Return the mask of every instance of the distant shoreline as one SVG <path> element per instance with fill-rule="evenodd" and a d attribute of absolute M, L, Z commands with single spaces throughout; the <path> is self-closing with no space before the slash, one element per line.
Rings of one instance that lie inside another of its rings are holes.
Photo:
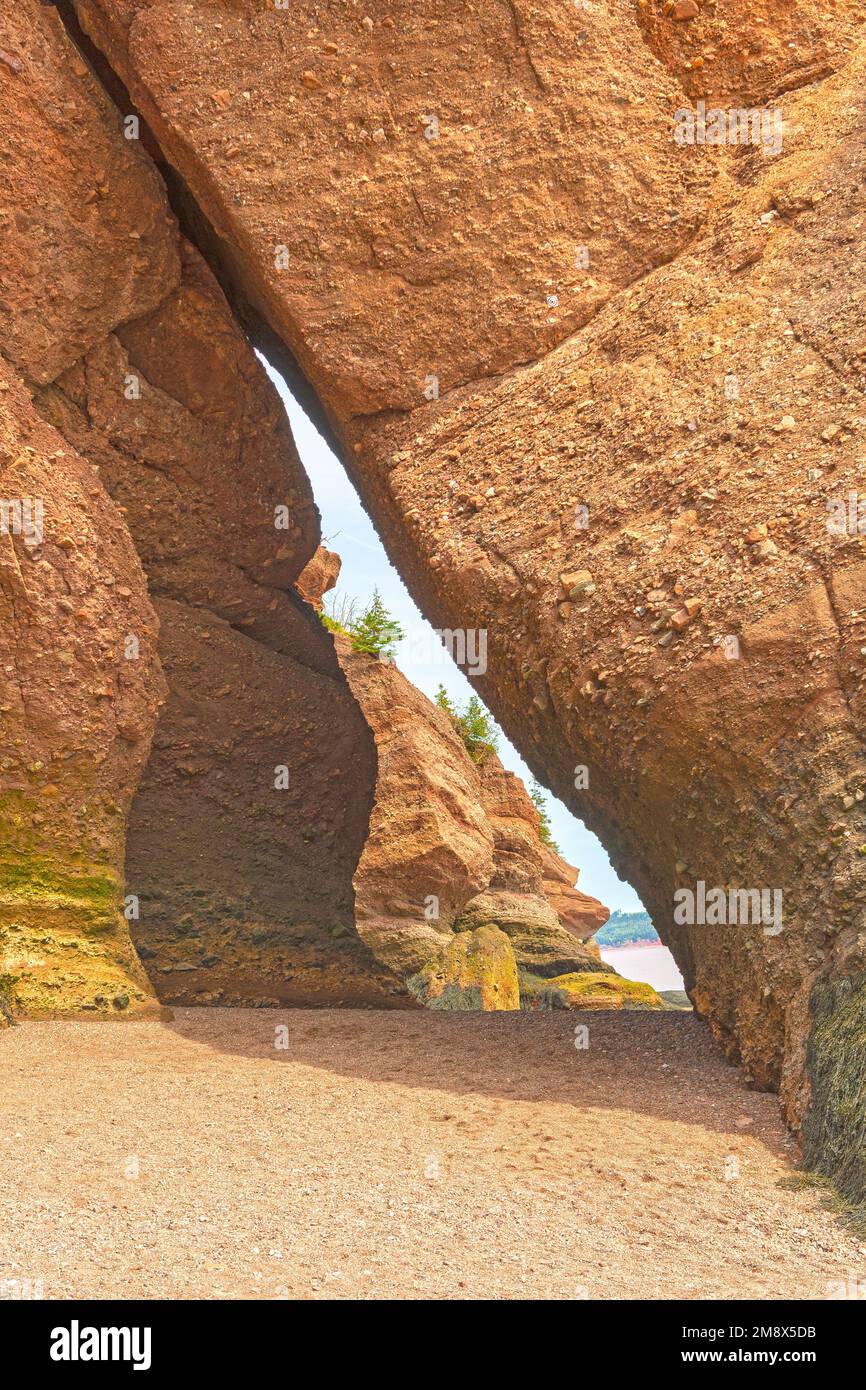
<path fill-rule="evenodd" d="M 605 943 L 598 943 L 601 949 L 610 950 L 618 950 L 651 949 L 656 948 L 664 949 L 664 943 L 657 939 L 655 940 L 639 940 L 620 943 L 616 945 L 608 945 Z"/>

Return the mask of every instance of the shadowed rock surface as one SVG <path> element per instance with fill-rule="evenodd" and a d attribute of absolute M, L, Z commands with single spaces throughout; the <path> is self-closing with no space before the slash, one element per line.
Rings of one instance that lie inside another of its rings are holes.
<path fill-rule="evenodd" d="M 224 297 L 197 252 L 181 242 L 182 283 L 155 312 L 124 327 L 38 395 L 43 407 L 94 462 L 124 510 L 161 613 L 160 651 L 171 693 L 131 817 L 127 865 L 130 887 L 141 900 L 134 936 L 161 997 L 171 1003 L 389 1003 L 398 982 L 377 969 L 353 932 L 352 874 L 364 841 L 374 773 L 372 740 L 335 660 L 330 639 L 291 588 L 318 541 L 319 519 L 279 399 L 231 315 Z M 128 401 L 119 386 L 133 374 L 136 394 Z"/>
<path fill-rule="evenodd" d="M 137 148 L 122 139 L 118 114 L 71 45 L 56 12 L 27 0 L 0 16 L 2 126 L 0 130 L 2 261 L 0 268 L 0 365 L 2 552 L 2 750 L 0 785 L 0 1012 L 44 1016 L 157 1012 L 156 1002 L 132 947 L 124 916 L 124 849 L 130 802 L 148 753 L 164 685 L 156 654 L 157 625 L 141 566 L 121 515 L 86 459 L 39 417 L 24 386 L 47 382 L 129 316 L 143 313 L 171 291 L 180 275 L 176 244 L 157 173 Z"/>
<path fill-rule="evenodd" d="M 280 402 L 204 261 L 179 233 L 161 178 L 69 39 L 56 13 L 28 1 L 2 20 L 2 45 L 21 69 L 0 64 L 9 123 L 1 150 L 10 176 L 0 213 L 8 232 L 0 301 L 0 343 L 34 390 L 35 404 L 70 446 L 45 498 L 47 531 L 70 573 L 55 643 L 42 619 L 39 635 L 22 608 L 6 632 L 31 645 L 19 747 L 37 708 L 43 724 L 29 734 L 30 783 L 51 764 L 49 812 L 38 823 L 54 858 L 44 872 L 26 858 L 35 848 L 20 770 L 6 757 L 1 788 L 16 830 L 4 847 L 6 973 L 13 1006 L 28 1013 L 123 1008 L 111 1000 L 151 995 L 123 928 L 117 987 L 60 969 L 53 947 L 41 962 L 21 944 L 41 908 L 21 896 L 28 873 L 82 960 L 122 895 L 125 833 L 129 920 L 160 997 L 173 1002 L 390 1002 L 400 983 L 378 967 L 353 933 L 352 874 L 364 841 L 374 775 L 373 741 L 341 674 L 329 638 L 291 588 L 319 541 L 319 519 Z M 80 731 L 53 687 L 58 660 L 81 705 L 94 690 L 111 716 L 119 661 L 151 693 L 145 707 L 135 710 L 136 684 L 129 675 L 119 741 L 112 721 L 81 713 Z M 158 651 L 170 683 L 152 754 L 132 809 L 164 683 L 153 650 L 156 628 L 133 540 L 163 619 Z M 81 824 L 97 778 L 116 818 L 111 836 L 94 810 L 92 826 Z M 61 635 L 87 623 L 96 635 L 81 659 Z M 90 873 L 103 915 L 82 901 L 89 865 L 105 858 L 104 880 Z M 18 962 L 46 979 L 39 996 L 19 982 Z M 72 855 L 76 885 L 64 888 L 62 856 Z M 133 661 L 121 662 L 126 632 L 141 648 Z M 25 570 L 44 577 L 48 561 L 39 560 Z M 105 569 L 108 543 L 121 552 Z M 122 509 L 108 507 L 103 485 Z"/>
<path fill-rule="evenodd" d="M 131 944 L 124 914 L 123 866 L 126 825 L 134 788 L 146 760 L 164 684 L 156 654 L 157 620 L 147 596 L 143 573 L 119 512 L 85 461 L 34 411 L 26 389 L 0 359 L 0 487 L 5 511 L 0 539 L 0 709 L 3 736 L 0 757 L 0 1017 L 153 1014 L 159 1009 Z M 15 531 L 14 503 L 20 504 L 24 530 Z"/>

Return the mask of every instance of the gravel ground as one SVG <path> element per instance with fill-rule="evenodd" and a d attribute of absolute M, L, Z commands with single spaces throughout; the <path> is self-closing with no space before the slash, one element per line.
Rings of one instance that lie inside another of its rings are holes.
<path fill-rule="evenodd" d="M 166 1023 L 28 1023 L 0 1035 L 0 1281 L 41 1281 L 45 1297 L 219 1298 L 824 1298 L 832 1281 L 866 1277 L 866 1248 L 822 1208 L 816 1193 L 779 1187 L 795 1155 L 772 1096 L 751 1092 L 690 1014 L 486 1014 L 186 1009 Z M 589 1025 L 589 1048 L 576 1050 L 573 1031 L 579 1020 Z M 282 1024 L 286 1048 L 274 1047 Z"/>

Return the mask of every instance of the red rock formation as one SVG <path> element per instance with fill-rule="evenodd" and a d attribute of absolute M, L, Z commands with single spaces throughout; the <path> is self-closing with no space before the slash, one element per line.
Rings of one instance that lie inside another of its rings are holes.
<path fill-rule="evenodd" d="M 197 253 L 182 242 L 182 282 L 154 312 L 121 328 L 37 396 L 42 408 L 95 464 L 124 511 L 159 605 L 162 624 L 160 650 L 171 692 L 130 821 L 128 875 L 141 907 L 133 932 L 161 998 L 169 1002 L 390 1003 L 398 982 L 376 968 L 353 934 L 352 874 L 364 841 L 373 780 L 372 740 L 340 673 L 329 638 L 290 590 L 318 539 L 318 519 L 280 401 L 235 324 L 221 292 Z M 117 387 L 132 375 L 137 388 L 131 403 Z M 277 787 L 278 768 L 285 768 L 286 787 Z"/>
<path fill-rule="evenodd" d="M 567 929 L 549 895 L 544 880 L 551 853 L 539 837 L 539 816 L 520 779 L 505 769 L 495 753 L 489 753 L 479 767 L 481 801 L 494 834 L 494 868 L 484 892 L 467 903 L 457 924 L 458 929 L 475 929 L 484 924 L 496 925 L 510 937 L 518 965 L 537 975 L 551 977 L 573 971 L 590 970 L 597 965 L 597 953 L 584 949 L 577 934 Z M 558 895 L 573 914 L 575 906 L 574 898 L 564 890 Z M 587 899 L 594 907 L 593 917 L 610 915 L 600 903 Z"/>
<path fill-rule="evenodd" d="M 223 265 L 318 389 L 381 534 L 428 616 L 443 628 L 486 628 L 491 660 L 477 687 L 538 775 L 595 828 L 671 943 L 699 1008 L 758 1085 L 780 1087 L 788 1117 L 798 1123 L 811 1098 L 805 1062 L 815 988 L 855 988 L 863 973 L 862 743 L 861 618 L 866 607 L 859 530 L 827 531 L 827 504 L 858 489 L 863 287 L 850 273 L 864 235 L 856 197 L 865 170 L 859 99 L 866 64 L 857 5 L 759 5 L 764 24 L 742 36 L 737 13 L 658 15 L 656 5 L 602 12 L 549 4 L 390 3 L 363 22 L 336 2 L 266 14 L 249 0 L 220 5 L 220 29 L 202 0 L 77 0 L 82 19 L 120 72 L 225 248 Z M 701 37 L 714 47 L 689 66 L 689 84 L 737 104 L 769 98 L 780 107 L 784 139 L 764 148 L 679 146 L 672 138 L 675 113 L 684 106 L 682 47 Z M 755 922 L 712 928 L 673 921 L 674 893 L 702 883 L 783 893 L 786 925 L 778 934 Z"/>
<path fill-rule="evenodd" d="M 559 918 L 562 925 L 582 941 L 587 942 L 609 920 L 610 910 L 593 898 L 576 888 L 579 871 L 548 845 L 542 847 L 542 886 L 549 903 Z"/>
<path fill-rule="evenodd" d="M 83 23 L 126 83 L 197 210 L 196 225 L 251 321 L 295 358 L 320 398 L 382 536 L 426 613 L 444 629 L 485 629 L 490 662 L 476 684 L 537 775 L 596 829 L 674 950 L 699 1009 L 759 1086 L 779 1086 L 788 1118 L 798 1124 L 811 1103 L 809 1157 L 840 1172 L 853 1150 L 846 1098 L 863 1077 L 828 1041 L 861 1027 L 866 885 L 862 673 L 866 571 L 857 505 L 861 461 L 864 298 L 859 194 L 866 172 L 860 105 L 866 62 L 859 4 L 758 3 L 742 21 L 738 7 L 647 4 L 602 11 L 528 0 L 381 0 L 366 17 L 334 0 L 301 0 L 283 12 L 243 0 L 75 0 Z M 15 239 L 1 308 L 9 357 L 48 392 L 84 358 L 122 365 L 123 324 L 149 313 L 176 289 L 181 274 L 153 178 L 133 151 L 107 153 L 112 119 L 85 71 L 64 65 L 56 19 L 28 0 L 7 20 L 0 79 L 22 141 L 24 205 L 2 210 Z M 772 143 L 710 147 L 672 138 L 687 95 L 682 83 L 736 106 L 772 101 Z M 726 926 L 676 920 L 676 895 L 705 885 L 783 894 L 783 930 L 753 921 Z M 39 205 L 63 209 L 53 278 L 27 260 Z M 257 574 L 245 600 L 258 635 L 279 622 Z M 170 597 L 196 603 L 187 584 L 219 588 L 194 565 Z M 76 157 L 46 159 L 62 129 Z M 133 245 L 106 274 L 116 232 Z M 866 1185 L 861 1158 L 848 1190 Z"/>
<path fill-rule="evenodd" d="M 355 933 L 352 877 L 365 837 L 373 775 L 366 728 L 337 671 L 315 670 L 285 650 L 274 650 L 205 610 L 163 598 L 157 601 L 162 627 L 160 650 L 171 693 L 131 815 L 127 870 L 130 887 L 141 895 L 141 916 L 132 931 L 160 997 L 167 1002 L 306 1006 L 339 1005 L 388 1007 L 407 1003 L 401 978 L 374 959 Z"/>
<path fill-rule="evenodd" d="M 0 280 L 0 403 L 3 448 L 0 453 L 3 755 L 0 764 L 0 988 L 8 1012 L 44 1016 L 92 1013 L 122 1016 L 156 1011 L 156 1002 L 130 943 L 124 908 L 123 864 L 126 822 L 133 793 L 146 759 L 164 685 L 155 652 L 157 624 L 139 561 L 118 510 L 87 461 L 37 414 L 13 367 L 30 386 L 49 381 L 125 319 L 148 311 L 178 282 L 176 238 L 157 174 L 135 146 L 121 139 L 117 113 L 72 47 L 56 14 L 29 0 L 0 16 L 0 89 L 5 114 L 0 139 L 4 178 L 0 204 L 3 250 Z"/>
<path fill-rule="evenodd" d="M 467 902 L 491 880 L 493 836 L 482 805 L 478 773 L 449 719 L 404 677 L 396 666 L 352 649 L 347 638 L 336 638 L 341 665 L 376 740 L 377 770 L 375 793 L 367 837 L 354 878 L 357 932 L 378 958 L 407 977 L 420 970 L 449 943 L 455 921 Z"/>
<path fill-rule="evenodd" d="M 57 15 L 29 1 L 1 21 L 3 51 L 21 54 L 21 72 L 0 65 L 14 136 L 3 148 L 15 193 L 4 210 L 10 253 L 3 261 L 0 324 L 3 348 L 34 388 L 37 407 L 87 463 L 80 466 L 119 503 L 163 618 L 159 649 L 171 683 L 151 759 L 130 814 L 127 863 L 132 928 L 161 998 L 180 1001 L 390 1002 L 401 984 L 378 967 L 353 933 L 352 876 L 364 839 L 374 777 L 373 742 L 338 667 L 330 640 L 291 588 L 319 541 L 319 520 L 279 399 L 239 329 L 211 272 L 178 232 L 161 180 L 138 140 L 126 140 L 120 116 L 69 41 Z M 120 873 L 126 814 L 152 730 L 143 727 L 118 808 L 115 842 L 106 848 L 114 873 Z M 143 599 L 143 578 L 124 527 L 131 574 L 118 592 Z M 114 681 L 113 628 L 106 619 L 104 686 Z M 51 816 L 61 842 L 65 817 L 80 815 L 79 800 Z M 93 730 L 89 755 L 97 766 L 109 756 Z M 66 732 L 45 730 L 45 742 L 62 746 Z M 67 531 L 94 531 L 70 516 Z M 150 652 L 151 684 L 162 687 Z"/>
<path fill-rule="evenodd" d="M 358 12 L 338 0 L 303 0 L 282 11 L 245 0 L 75 0 L 81 24 L 108 57 L 242 274 L 246 294 L 273 325 L 334 414 L 341 418 L 422 404 L 435 376 L 440 390 L 531 360 L 568 336 L 619 289 L 686 245 L 699 217 L 701 173 L 677 158 L 668 138 L 667 113 L 677 85 L 657 64 L 627 12 L 588 16 L 561 4 L 395 0 Z M 596 31 L 586 48 L 576 38 L 587 25 Z M 592 242 L 592 263 L 588 268 L 579 249 Z M 596 139 L 600 111 L 604 113 L 604 141 Z"/>
<path fill-rule="evenodd" d="M 844 64 L 857 42 L 858 29 L 866 17 L 864 0 L 843 0 L 829 7 L 810 0 L 727 0 L 722 6 L 695 0 L 637 0 L 637 17 L 649 45 L 692 98 L 727 104 L 763 105 L 788 91 L 823 78 Z"/>
<path fill-rule="evenodd" d="M 154 309 L 179 281 L 178 239 L 159 175 L 137 141 L 124 139 L 119 114 L 68 38 L 57 11 L 34 0 L 22 0 L 0 14 L 0 45 L 12 61 L 0 63 L 0 84 L 4 113 L 0 142 L 4 189 L 0 214 L 3 255 L 0 267 L 0 338 L 4 354 L 30 383 L 48 383 L 79 359 L 120 324 Z"/>
<path fill-rule="evenodd" d="M 434 982 L 422 992 L 432 1000 L 465 969 L 465 944 L 452 951 L 453 934 L 496 926 L 510 936 L 516 964 L 541 968 L 554 975 L 568 969 L 592 968 L 597 954 L 584 951 L 560 922 L 546 894 L 542 871 L 549 866 L 568 877 L 569 867 L 540 842 L 538 815 L 519 778 L 507 771 L 493 752 L 478 764 L 470 757 L 452 719 L 412 685 L 393 663 L 354 650 L 345 635 L 335 638 L 339 660 L 377 743 L 377 777 L 368 835 L 354 878 L 357 932 L 379 960 L 405 977 L 423 973 Z M 298 587 L 318 607 L 339 573 L 340 558 L 321 548 L 299 578 Z M 602 905 L 559 884 L 557 897 L 573 918 L 580 903 L 585 936 L 610 915 Z M 497 1007 L 511 1007 L 512 990 L 502 984 Z M 481 959 L 485 940 L 492 946 L 499 938 L 481 936 L 471 958 Z M 447 990 L 443 1007 L 455 1007 Z M 487 990 L 485 1007 L 492 1006 L 493 992 Z"/>
<path fill-rule="evenodd" d="M 341 569 L 341 557 L 323 546 L 319 546 L 298 578 L 295 587 L 303 599 L 317 610 L 321 611 L 325 594 L 335 586 Z"/>
<path fill-rule="evenodd" d="M 78 1013 L 123 1016 L 156 1013 L 158 1006 L 132 947 L 124 911 L 123 869 L 125 830 L 134 788 L 146 760 L 164 684 L 156 655 L 157 624 L 141 568 L 119 513 L 89 466 L 34 410 L 26 390 L 0 357 L 0 712 L 3 732 L 0 785 L 0 1014 L 61 1017 Z"/>

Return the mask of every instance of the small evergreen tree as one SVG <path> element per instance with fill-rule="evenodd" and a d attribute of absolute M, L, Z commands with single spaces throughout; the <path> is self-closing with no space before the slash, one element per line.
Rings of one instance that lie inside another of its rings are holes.
<path fill-rule="evenodd" d="M 544 790 L 534 778 L 529 789 L 529 795 L 538 815 L 538 831 L 541 841 L 555 852 L 559 854 L 559 847 L 552 837 L 551 825 L 547 809 L 547 799 Z"/>
<path fill-rule="evenodd" d="M 490 752 L 495 752 L 498 746 L 498 734 L 492 716 L 488 713 L 479 699 L 473 695 L 463 707 L 455 706 L 445 688 L 440 684 L 437 689 L 435 700 L 436 705 L 446 713 L 463 742 L 471 759 L 477 764 L 481 764 Z"/>
<path fill-rule="evenodd" d="M 392 618 L 382 602 L 378 589 L 374 589 L 372 601 L 360 617 L 352 622 L 348 629 L 353 649 L 390 660 L 393 656 L 396 645 L 404 638 L 405 634 L 399 623 Z"/>
<path fill-rule="evenodd" d="M 444 686 L 440 683 L 437 689 L 435 697 L 435 703 L 439 709 L 443 710 L 451 719 L 456 721 L 456 712 L 453 704 Z"/>
<path fill-rule="evenodd" d="M 498 744 L 498 738 L 491 715 L 487 712 L 478 697 L 473 694 L 463 710 L 459 712 L 457 718 L 464 741 L 470 756 L 477 763 L 483 762 L 488 753 L 496 751 Z"/>

